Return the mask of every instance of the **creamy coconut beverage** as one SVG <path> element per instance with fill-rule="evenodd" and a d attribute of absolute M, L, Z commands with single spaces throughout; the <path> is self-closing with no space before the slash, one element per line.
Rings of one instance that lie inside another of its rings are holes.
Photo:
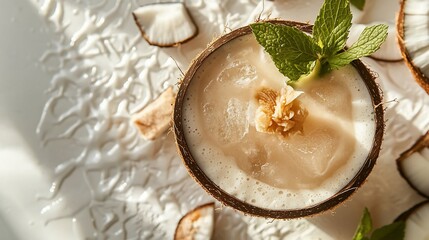
<path fill-rule="evenodd" d="M 353 179 L 365 161 L 372 146 L 375 130 L 372 102 L 366 86 L 356 69 L 351 65 L 332 72 L 315 81 L 304 84 L 295 89 L 304 92 L 297 97 L 300 108 L 306 117 L 301 126 L 302 131 L 288 134 L 261 132 L 257 130 L 260 118 L 261 98 L 272 92 L 285 95 L 293 89 L 286 85 L 285 77 L 279 72 L 269 56 L 250 33 L 237 38 L 224 45 L 208 56 L 196 72 L 186 92 L 182 116 L 184 134 L 191 153 L 197 164 L 208 177 L 223 190 L 241 200 L 255 206 L 278 210 L 304 208 L 322 202 L 337 193 Z"/>
<path fill-rule="evenodd" d="M 360 187 L 373 168 L 379 152 L 384 128 L 383 111 L 381 104 L 381 94 L 372 74 L 358 58 L 374 53 L 386 39 L 388 26 L 382 24 L 366 27 L 356 41 L 348 49 L 344 49 L 351 24 L 352 17 L 348 0 L 325 1 L 313 26 L 301 23 L 278 20 L 254 23 L 225 35 L 213 42 L 196 58 L 187 71 L 180 86 L 174 108 L 174 130 L 179 151 L 190 174 L 204 189 L 224 204 L 249 214 L 275 218 L 293 218 L 311 215 L 330 209 L 342 202 Z"/>

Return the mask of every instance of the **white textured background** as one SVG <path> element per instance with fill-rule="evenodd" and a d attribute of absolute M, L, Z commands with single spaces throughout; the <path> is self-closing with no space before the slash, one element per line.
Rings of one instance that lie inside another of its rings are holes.
<path fill-rule="evenodd" d="M 6 239 L 170 239 L 181 216 L 198 205 L 213 200 L 187 174 L 176 151 L 172 134 L 168 134 L 153 142 L 143 141 L 130 122 L 130 116 L 144 106 L 166 88 L 177 83 L 181 73 L 172 58 L 185 70 L 190 61 L 215 37 L 252 21 L 261 13 L 262 5 L 258 0 L 184 0 L 200 29 L 198 37 L 178 48 L 165 49 L 149 46 L 141 37 L 131 17 L 132 10 L 149 1 L 77 0 L 1 0 L 0 23 L 0 130 L 0 235 Z M 310 219 L 284 221 L 247 217 L 229 208 L 217 205 L 215 239 L 345 239 L 351 237 L 364 206 L 369 208 L 377 226 L 391 222 L 397 215 L 422 199 L 407 186 L 396 170 L 395 159 L 429 128 L 429 97 L 413 80 L 411 75 L 403 63 L 386 63 L 363 59 L 379 76 L 378 81 L 384 91 L 386 101 L 397 100 L 386 104 L 386 133 L 380 158 L 368 181 L 350 200 L 333 211 Z M 301 21 L 313 22 L 322 0 L 278 0 L 265 3 L 264 17 L 268 16 Z M 393 24 L 398 3 L 391 0 L 369 1 L 365 12 L 355 11 L 354 22 L 365 23 L 384 20 Z"/>

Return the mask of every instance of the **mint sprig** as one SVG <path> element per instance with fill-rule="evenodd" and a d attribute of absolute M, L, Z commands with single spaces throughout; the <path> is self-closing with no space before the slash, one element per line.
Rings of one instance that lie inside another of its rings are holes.
<path fill-rule="evenodd" d="M 388 26 L 386 25 L 375 25 L 377 26 L 366 27 L 361 34 L 358 39 L 350 48 L 343 52 L 336 55 L 331 59 L 328 60 L 329 64 L 334 68 L 338 68 L 344 66 L 348 64 L 352 61 L 361 57 L 366 56 L 371 54 L 379 49 L 379 43 L 384 41 L 387 36 Z"/>
<path fill-rule="evenodd" d="M 387 37 L 387 26 L 382 24 L 366 28 L 356 43 L 352 45 L 350 49 L 343 51 L 348 37 L 351 24 L 352 17 L 349 0 L 325 0 L 325 1 L 315 22 L 312 36 L 308 35 L 294 27 L 263 22 L 254 23 L 250 25 L 257 40 L 271 56 L 279 71 L 292 81 L 296 81 L 309 75 L 312 76 L 328 72 L 346 65 L 352 61 L 361 57 L 369 55 L 378 50 Z"/>
<path fill-rule="evenodd" d="M 403 240 L 405 233 L 405 222 L 401 221 L 392 223 L 393 224 L 386 225 L 373 231 L 371 236 L 368 235 L 372 230 L 372 221 L 371 216 L 367 208 L 365 208 L 360 222 L 353 238 L 353 240 Z"/>

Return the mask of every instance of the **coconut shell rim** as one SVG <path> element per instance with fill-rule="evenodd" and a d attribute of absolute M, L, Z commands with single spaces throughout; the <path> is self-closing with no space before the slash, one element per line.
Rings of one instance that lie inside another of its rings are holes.
<path fill-rule="evenodd" d="M 199 28 L 189 11 L 189 10 L 183 2 L 161 2 L 157 3 L 151 3 L 140 6 L 139 8 L 142 7 L 153 5 L 159 5 L 178 4 L 182 4 L 185 8 L 186 12 L 190 18 L 192 24 L 194 25 L 196 29 L 194 33 L 190 37 L 186 38 L 185 39 L 178 42 L 174 42 L 170 44 L 162 44 L 154 42 L 151 41 L 148 35 L 143 29 L 138 20 L 138 18 L 134 12 L 132 12 L 133 19 L 138 28 L 139 32 L 140 30 L 141 35 L 146 41 L 149 45 L 155 46 L 163 48 L 176 47 L 189 41 L 196 37 L 199 33 Z"/>
<path fill-rule="evenodd" d="M 409 185 L 412 188 L 420 195 L 426 198 L 429 198 L 429 195 L 424 193 L 413 184 L 411 180 L 409 180 L 402 168 L 402 162 L 406 160 L 410 155 L 421 150 L 426 147 L 429 147 L 429 129 L 425 134 L 418 138 L 414 144 L 408 149 L 402 153 L 401 153 L 399 157 L 396 161 L 397 168 L 401 176 Z"/>
<path fill-rule="evenodd" d="M 396 26 L 397 30 L 397 41 L 400 48 L 400 51 L 404 60 L 404 61 L 410 70 L 416 82 L 425 90 L 428 95 L 429 93 L 429 78 L 424 75 L 418 67 L 414 66 L 413 62 L 412 64 L 412 59 L 408 51 L 405 46 L 404 39 L 404 23 L 405 15 L 404 8 L 406 0 L 401 0 L 399 12 L 397 16 Z"/>
<path fill-rule="evenodd" d="M 421 207 L 427 204 L 429 204 L 429 199 L 427 199 L 414 205 L 400 214 L 400 215 L 395 218 L 394 222 L 397 222 L 402 221 L 406 222 L 407 219 L 417 210 Z"/>
<path fill-rule="evenodd" d="M 352 180 L 347 184 L 336 194 L 320 203 L 301 209 L 288 209 L 280 210 L 268 209 L 252 205 L 227 193 L 214 183 L 202 170 L 193 158 L 185 139 L 182 123 L 182 107 L 186 92 L 193 76 L 201 65 L 204 59 L 217 49 L 235 38 L 252 33 L 250 26 L 244 26 L 224 35 L 214 41 L 198 56 L 193 61 L 184 76 L 177 95 L 174 109 L 173 124 L 177 147 L 186 168 L 191 176 L 204 190 L 223 204 L 241 212 L 254 216 L 276 219 L 287 219 L 298 218 L 315 215 L 331 209 L 348 199 L 365 181 L 372 170 L 378 157 L 384 133 L 384 112 L 382 104 L 382 96 L 381 89 L 375 81 L 375 77 L 369 69 L 359 60 L 352 61 L 352 65 L 358 70 L 370 94 L 375 116 L 375 121 L 376 129 L 371 150 L 361 168 Z M 308 33 L 312 33 L 312 25 L 298 22 L 276 19 L 263 21 L 271 23 L 292 26 Z"/>

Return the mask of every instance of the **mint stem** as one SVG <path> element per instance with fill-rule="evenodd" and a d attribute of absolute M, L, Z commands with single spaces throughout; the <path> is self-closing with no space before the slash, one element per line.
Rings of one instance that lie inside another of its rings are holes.
<path fill-rule="evenodd" d="M 321 67 L 322 65 L 320 59 L 317 59 L 315 62 L 314 66 L 311 72 L 307 75 L 302 75 L 298 81 L 300 83 L 305 83 L 310 80 L 318 78 L 321 74 Z"/>

